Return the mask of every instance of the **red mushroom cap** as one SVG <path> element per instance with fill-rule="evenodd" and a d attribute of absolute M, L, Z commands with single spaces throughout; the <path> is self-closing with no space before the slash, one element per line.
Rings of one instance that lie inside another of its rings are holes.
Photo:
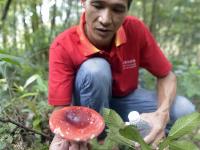
<path fill-rule="evenodd" d="M 70 107 L 65 107 L 59 110 L 53 112 L 51 116 L 50 117 L 49 122 L 50 128 L 52 132 L 59 135 L 69 141 L 87 141 L 96 137 L 102 132 L 105 126 L 104 120 L 103 119 L 101 115 L 94 110 L 87 107 L 79 106 L 68 106 Z"/>

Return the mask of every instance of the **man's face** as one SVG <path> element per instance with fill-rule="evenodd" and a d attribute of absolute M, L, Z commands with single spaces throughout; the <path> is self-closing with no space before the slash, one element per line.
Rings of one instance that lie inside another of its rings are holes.
<path fill-rule="evenodd" d="M 109 47 L 116 32 L 119 28 L 123 22 L 127 14 L 128 8 L 127 6 L 128 0 L 83 0 L 83 5 L 85 8 L 85 13 L 86 21 L 85 32 L 91 43 L 95 45 L 98 48 L 107 48 Z"/>

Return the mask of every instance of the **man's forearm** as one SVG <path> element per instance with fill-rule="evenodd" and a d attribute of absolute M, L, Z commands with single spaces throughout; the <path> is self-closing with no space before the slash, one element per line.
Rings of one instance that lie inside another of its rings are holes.
<path fill-rule="evenodd" d="M 175 98 L 176 92 L 176 87 L 177 83 L 175 74 L 172 72 L 171 71 L 168 75 L 162 78 L 158 78 L 157 84 L 158 98 L 158 110 L 156 111 L 165 112 L 169 113 L 171 104 L 172 104 Z"/>
<path fill-rule="evenodd" d="M 150 133 L 144 138 L 145 142 L 149 143 L 153 143 L 152 144 L 154 148 L 164 136 L 165 135 L 165 131 L 164 133 L 167 124 L 170 118 L 170 107 L 173 102 L 174 99 L 176 94 L 176 77 L 171 71 L 168 75 L 162 78 L 158 78 L 157 82 L 158 104 L 158 108 L 155 112 L 142 114 L 143 119 L 150 123 L 150 124 L 152 127 L 152 129 Z"/>

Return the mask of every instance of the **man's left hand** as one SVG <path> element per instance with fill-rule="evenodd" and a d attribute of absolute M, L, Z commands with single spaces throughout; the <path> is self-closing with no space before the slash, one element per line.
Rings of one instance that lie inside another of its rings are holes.
<path fill-rule="evenodd" d="M 152 147 L 155 149 L 159 143 L 161 139 L 162 140 L 165 136 L 165 129 L 167 122 L 168 124 L 169 118 L 169 112 L 165 111 L 167 112 L 160 111 L 158 110 L 155 112 L 149 113 L 145 113 L 141 114 L 141 118 L 146 121 L 150 124 L 152 128 L 150 133 L 144 138 L 144 141 L 149 144 L 152 144 Z"/>

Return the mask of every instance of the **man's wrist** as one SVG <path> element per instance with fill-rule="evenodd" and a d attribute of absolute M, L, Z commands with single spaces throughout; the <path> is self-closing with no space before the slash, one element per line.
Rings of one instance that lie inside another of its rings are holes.
<path fill-rule="evenodd" d="M 159 108 L 156 112 L 159 116 L 163 116 L 162 119 L 163 117 L 163 121 L 165 121 L 167 123 L 169 121 L 170 117 L 170 110 L 168 108 L 162 109 L 164 108 Z"/>
<path fill-rule="evenodd" d="M 166 114 L 170 112 L 170 107 L 159 107 L 157 110 L 157 112 L 162 113 L 166 113 Z"/>
<path fill-rule="evenodd" d="M 157 112 L 162 113 L 169 113 L 170 111 L 170 104 L 169 100 L 166 99 L 161 102 L 158 102 L 158 107 Z"/>

